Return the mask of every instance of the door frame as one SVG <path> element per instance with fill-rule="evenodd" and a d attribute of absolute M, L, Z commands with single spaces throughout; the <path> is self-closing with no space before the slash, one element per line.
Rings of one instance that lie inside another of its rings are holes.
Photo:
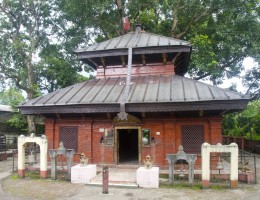
<path fill-rule="evenodd" d="M 118 127 L 114 127 L 115 132 L 114 137 L 115 137 L 114 156 L 114 162 L 117 164 L 119 164 L 119 158 L 118 160 L 119 156 L 118 157 L 119 153 L 118 148 L 119 147 L 118 142 L 119 144 L 118 135 L 118 130 L 127 129 L 137 129 L 138 131 L 138 161 L 140 165 L 141 163 L 141 157 L 142 141 L 142 131 L 141 126 L 116 126 Z"/>

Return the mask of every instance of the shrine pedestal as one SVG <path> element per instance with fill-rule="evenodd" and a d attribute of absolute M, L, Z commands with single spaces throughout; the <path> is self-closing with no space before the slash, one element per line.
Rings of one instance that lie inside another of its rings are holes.
<path fill-rule="evenodd" d="M 139 187 L 146 188 L 158 188 L 159 186 L 159 167 L 153 167 L 150 169 L 146 169 L 143 167 L 139 167 L 137 170 L 137 185 L 139 185 Z"/>
<path fill-rule="evenodd" d="M 79 183 L 83 184 L 90 183 L 90 180 L 94 177 L 96 176 L 96 165 L 91 165 L 83 166 L 78 165 L 71 167 L 71 183 Z"/>

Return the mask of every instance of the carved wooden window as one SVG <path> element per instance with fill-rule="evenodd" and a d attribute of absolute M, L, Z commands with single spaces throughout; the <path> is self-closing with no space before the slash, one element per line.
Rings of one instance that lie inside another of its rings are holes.
<path fill-rule="evenodd" d="M 112 128 L 110 129 L 106 129 L 105 132 L 105 144 L 108 145 L 114 145 L 114 129 Z"/>
<path fill-rule="evenodd" d="M 66 149 L 74 149 L 77 153 L 78 147 L 78 127 L 74 126 L 61 126 L 59 130 L 59 142 L 62 141 Z"/>
<path fill-rule="evenodd" d="M 185 125 L 181 126 L 181 142 L 185 152 L 188 153 L 200 153 L 201 151 L 201 145 L 203 144 L 204 140 L 204 126 L 202 125 Z"/>
<path fill-rule="evenodd" d="M 142 145 L 145 146 L 149 146 L 150 144 L 150 129 L 142 129 Z"/>

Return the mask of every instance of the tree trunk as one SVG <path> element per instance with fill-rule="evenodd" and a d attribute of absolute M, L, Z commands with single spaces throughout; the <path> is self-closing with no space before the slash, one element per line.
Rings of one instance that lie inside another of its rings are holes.
<path fill-rule="evenodd" d="M 28 100 L 29 100 L 33 99 L 34 95 L 34 76 L 33 71 L 32 58 L 33 52 L 35 49 L 35 41 L 33 37 L 31 39 L 31 50 L 29 54 L 29 58 L 27 63 L 28 77 L 28 86 L 29 90 L 27 92 L 27 96 Z M 33 133 L 37 134 L 36 133 L 35 116 L 33 115 L 28 115 L 27 117 L 28 129 L 28 134 Z"/>
<path fill-rule="evenodd" d="M 35 133 L 36 135 L 36 129 L 35 120 L 35 116 L 33 115 L 29 115 L 27 116 L 28 130 L 29 135 L 31 133 Z"/>

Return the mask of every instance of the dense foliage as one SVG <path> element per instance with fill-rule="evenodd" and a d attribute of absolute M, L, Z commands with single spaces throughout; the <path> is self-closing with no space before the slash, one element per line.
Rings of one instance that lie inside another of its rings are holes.
<path fill-rule="evenodd" d="M 252 138 L 255 139 L 259 139 L 260 141 L 260 100 L 256 100 L 249 103 L 248 108 L 243 111 L 239 113 L 235 113 L 226 115 L 224 118 L 223 123 L 223 127 L 224 133 L 225 135 L 236 136 L 245 136 L 246 138 L 250 138 L 252 133 Z"/>
<path fill-rule="evenodd" d="M 31 99 L 43 93 L 50 92 L 87 79 L 78 73 L 83 69 L 87 72 L 92 72 L 91 68 L 78 61 L 73 51 L 78 47 L 88 45 L 127 33 L 123 28 L 124 19 L 128 16 L 133 31 L 135 22 L 139 18 L 145 30 L 151 32 L 192 42 L 193 48 L 188 74 L 188 76 L 197 80 L 202 79 L 210 80 L 214 84 L 220 84 L 224 79 L 240 76 L 243 69 L 242 61 L 247 57 L 252 57 L 257 65 L 251 70 L 246 72 L 243 83 L 248 89 L 247 93 L 252 94 L 255 98 L 259 98 L 259 51 L 259 34 L 260 30 L 259 19 L 259 0 L 129 0 L 0 0 L 0 88 L 15 87 L 26 92 L 27 99 Z M 34 120 L 30 115 L 28 119 L 30 132 L 35 131 Z"/>

